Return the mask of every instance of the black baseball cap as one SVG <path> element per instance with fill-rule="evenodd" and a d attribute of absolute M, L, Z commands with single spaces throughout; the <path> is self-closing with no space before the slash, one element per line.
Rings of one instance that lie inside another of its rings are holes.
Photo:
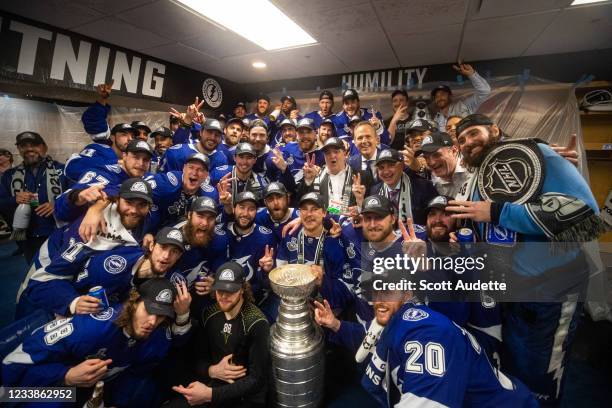
<path fill-rule="evenodd" d="M 283 95 L 280 100 L 282 104 L 286 100 L 288 100 L 292 102 L 292 104 L 297 105 L 296 101 L 294 97 L 287 95 Z"/>
<path fill-rule="evenodd" d="M 328 125 L 328 123 L 331 127 L 333 135 L 337 134 L 336 133 L 336 128 L 334 122 L 329 118 L 327 118 L 323 120 L 319 126 L 319 128 L 324 125 Z"/>
<path fill-rule="evenodd" d="M 428 203 L 428 204 L 426 208 L 428 211 L 433 208 L 445 209 L 448 205 L 449 200 L 450 201 L 454 199 L 453 198 L 448 196 L 440 195 L 435 197 Z"/>
<path fill-rule="evenodd" d="M 482 114 L 472 114 L 467 116 L 457 123 L 456 128 L 456 132 L 457 136 L 458 136 L 469 127 L 481 125 L 486 126 L 494 124 L 492 120 L 487 116 Z"/>
<path fill-rule="evenodd" d="M 364 199 L 362 214 L 369 213 L 374 213 L 383 216 L 394 214 L 395 211 L 393 203 L 387 198 L 383 196 L 379 195 L 373 195 Z"/>
<path fill-rule="evenodd" d="M 217 204 L 212 198 L 203 196 L 197 198 L 193 200 L 190 206 L 190 211 L 195 212 L 209 212 L 217 215 Z"/>
<path fill-rule="evenodd" d="M 25 143 L 32 143 L 38 145 L 42 144 L 46 144 L 43 138 L 38 133 L 29 131 L 28 131 L 20 133 L 16 137 L 16 143 L 14 144 L 19 145 Z"/>
<path fill-rule="evenodd" d="M 333 103 L 333 94 L 331 91 L 327 90 L 324 90 L 320 93 L 319 100 L 326 99 L 330 99 Z"/>
<path fill-rule="evenodd" d="M 239 102 L 234 106 L 234 110 L 239 107 L 244 107 L 242 108 L 246 109 L 246 103 L 244 102 Z"/>
<path fill-rule="evenodd" d="M 148 133 L 146 134 L 151 133 L 151 130 L 144 122 L 140 121 L 133 121 L 131 124 L 131 126 L 135 129 L 142 129 L 146 131 Z"/>
<path fill-rule="evenodd" d="M 242 142 L 237 145 L 234 153 L 235 155 L 236 156 L 244 154 L 249 154 L 257 158 L 257 154 L 254 148 L 250 143 Z"/>
<path fill-rule="evenodd" d="M 223 263 L 216 271 L 214 277 L 214 282 L 211 289 L 216 291 L 216 290 L 235 293 L 241 289 L 245 281 L 245 276 L 242 265 L 234 261 Z"/>
<path fill-rule="evenodd" d="M 392 92 L 391 96 L 392 100 L 396 95 L 402 95 L 407 99 L 409 99 L 407 91 L 403 89 L 397 89 Z"/>
<path fill-rule="evenodd" d="M 180 121 L 178 117 L 171 115 L 169 117 L 169 123 L 172 124 L 176 123 L 180 123 Z"/>
<path fill-rule="evenodd" d="M 0 148 L 0 156 L 8 156 L 12 158 L 13 156 L 12 152 L 9 151 L 9 150 L 2 148 Z"/>
<path fill-rule="evenodd" d="M 144 302 L 145 308 L 148 313 L 151 314 L 166 316 L 173 319 L 175 317 L 175 313 L 173 305 L 176 295 L 175 289 L 173 285 L 168 279 L 162 278 L 151 278 L 138 286 L 137 290 Z"/>
<path fill-rule="evenodd" d="M 353 115 L 349 120 L 349 126 L 357 123 L 362 121 L 363 120 L 360 116 L 356 115 Z"/>
<path fill-rule="evenodd" d="M 268 130 L 268 126 L 265 121 L 264 121 L 260 119 L 256 119 L 252 121 L 251 120 L 248 126 L 250 130 L 251 129 L 255 127 L 263 127 L 266 131 Z"/>
<path fill-rule="evenodd" d="M 209 158 L 205 154 L 198 152 L 193 154 L 187 159 L 185 163 L 191 162 L 194 161 L 198 161 L 202 163 L 206 168 L 208 170 L 210 166 L 210 162 Z"/>
<path fill-rule="evenodd" d="M 268 95 L 264 94 L 259 94 L 256 100 L 258 102 L 260 100 L 264 100 L 270 103 L 270 99 Z"/>
<path fill-rule="evenodd" d="M 342 97 L 343 102 L 350 99 L 354 99 L 359 100 L 359 96 L 358 92 L 354 89 L 348 89 L 343 92 Z"/>
<path fill-rule="evenodd" d="M 319 208 L 325 208 L 325 204 L 323 198 L 319 193 L 314 192 L 310 192 L 302 196 L 299 202 L 299 206 L 300 206 L 305 203 L 309 202 L 313 203 Z"/>
<path fill-rule="evenodd" d="M 402 154 L 403 153 L 401 153 L 395 149 L 390 148 L 388 149 L 382 150 L 378 158 L 377 159 L 375 164 L 378 165 L 381 163 L 386 162 L 403 162 L 404 158 Z"/>
<path fill-rule="evenodd" d="M 170 138 L 172 137 L 172 133 L 170 129 L 162 126 L 157 128 L 152 132 L 149 135 L 149 137 L 153 137 L 153 138 L 158 135 L 162 136 L 164 138 Z"/>
<path fill-rule="evenodd" d="M 238 124 L 243 128 L 249 125 L 245 125 L 245 124 L 242 119 L 235 117 L 233 117 L 231 118 L 225 122 L 225 127 L 226 127 L 233 123 L 237 123 Z"/>
<path fill-rule="evenodd" d="M 324 151 L 329 148 L 336 148 L 340 149 L 345 150 L 345 146 L 342 140 L 336 137 L 329 137 L 325 142 L 321 149 L 322 150 Z"/>
<path fill-rule="evenodd" d="M 222 127 L 220 123 L 217 119 L 207 119 L 204 124 L 203 127 L 204 130 L 214 130 L 219 132 L 222 133 L 223 131 Z"/>
<path fill-rule="evenodd" d="M 155 237 L 155 243 L 162 244 L 171 244 L 177 246 L 181 251 L 185 251 L 184 240 L 183 232 L 179 229 L 171 227 L 164 227 L 158 231 Z"/>
<path fill-rule="evenodd" d="M 111 135 L 115 134 L 118 132 L 128 132 L 134 134 L 135 130 L 130 124 L 126 123 L 120 123 L 116 125 L 111 129 Z"/>
<path fill-rule="evenodd" d="M 119 197 L 126 199 L 141 199 L 153 205 L 152 194 L 152 189 L 150 185 L 146 181 L 141 178 L 131 178 L 126 180 L 121 184 L 119 192 Z"/>
<path fill-rule="evenodd" d="M 150 145 L 146 142 L 142 140 L 138 140 L 134 139 L 136 140 L 131 140 L 128 144 L 126 148 L 126 152 L 136 153 L 139 152 L 144 152 L 148 154 L 152 157 L 153 155 L 153 150 Z"/>
<path fill-rule="evenodd" d="M 284 126 L 290 126 L 294 128 L 296 128 L 296 125 L 292 119 L 286 118 L 281 122 L 280 126 L 281 130 Z"/>
<path fill-rule="evenodd" d="M 247 201 L 251 201 L 255 203 L 257 206 L 258 199 L 256 195 L 251 191 L 243 191 L 238 194 L 236 198 L 235 203 L 236 204 Z"/>
<path fill-rule="evenodd" d="M 225 114 L 221 113 L 218 115 L 217 116 L 217 120 L 225 122 L 227 119 Z"/>
<path fill-rule="evenodd" d="M 450 95 L 452 95 L 452 92 L 449 86 L 441 84 L 432 89 L 430 94 L 432 99 L 436 98 L 435 97 L 435 94 L 439 91 L 444 91 L 448 93 Z"/>
<path fill-rule="evenodd" d="M 422 119 L 415 119 L 410 123 L 408 128 L 407 130 L 408 132 L 415 131 L 424 132 L 429 130 L 433 130 L 433 128 L 430 123 L 426 120 Z"/>
<path fill-rule="evenodd" d="M 272 183 L 268 184 L 264 190 L 263 196 L 266 198 L 271 195 L 276 194 L 283 195 L 287 195 L 288 193 L 283 183 L 279 182 L 270 182 Z"/>
<path fill-rule="evenodd" d="M 428 153 L 432 153 L 443 147 L 453 147 L 453 142 L 451 136 L 444 132 L 435 132 L 428 135 L 423 138 L 420 149 L 415 152 L 417 156 L 426 152 Z"/>

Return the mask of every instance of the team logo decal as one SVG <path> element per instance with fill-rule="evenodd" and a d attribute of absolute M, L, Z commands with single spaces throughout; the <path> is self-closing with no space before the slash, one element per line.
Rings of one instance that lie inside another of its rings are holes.
<path fill-rule="evenodd" d="M 170 173 L 167 173 L 168 178 L 170 182 L 173 186 L 177 186 L 178 185 L 178 181 L 175 175 L 174 174 L 169 172 Z"/>
<path fill-rule="evenodd" d="M 420 309 L 414 308 L 410 308 L 403 313 L 402 319 L 408 321 L 417 321 L 422 320 L 428 317 L 429 315 L 428 313 Z"/>
<path fill-rule="evenodd" d="M 148 191 L 144 182 L 136 182 L 130 187 L 130 191 L 135 192 L 148 193 Z"/>
<path fill-rule="evenodd" d="M 228 269 L 222 271 L 219 277 L 219 280 L 228 281 L 234 281 L 234 274 L 232 270 Z"/>
<path fill-rule="evenodd" d="M 112 274 L 117 274 L 123 271 L 126 267 L 127 263 L 126 259 L 117 255 L 113 255 L 104 260 L 104 269 L 108 272 Z"/>
<path fill-rule="evenodd" d="M 158 294 L 155 299 L 157 301 L 165 303 L 171 303 L 172 297 L 172 293 L 170 289 L 165 289 L 158 293 Z"/>
<path fill-rule="evenodd" d="M 216 80 L 211 78 L 207 78 L 204 82 L 202 86 L 202 92 L 205 102 L 213 108 L 217 108 L 221 105 L 223 96 L 221 87 Z"/>
<path fill-rule="evenodd" d="M 485 158 L 478 171 L 478 183 L 479 191 L 483 199 L 498 202 L 508 201 L 518 204 L 526 203 L 539 192 L 544 178 L 542 160 L 542 156 L 536 144 L 524 142 L 516 143 L 511 142 L 501 144 L 493 149 Z"/>
<path fill-rule="evenodd" d="M 96 314 L 90 314 L 93 319 L 100 321 L 104 321 L 108 320 L 112 317 L 114 312 L 112 307 L 110 307 Z"/>

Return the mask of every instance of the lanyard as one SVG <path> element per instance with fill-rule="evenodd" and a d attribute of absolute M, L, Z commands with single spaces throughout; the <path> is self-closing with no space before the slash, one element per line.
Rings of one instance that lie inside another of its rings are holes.
<path fill-rule="evenodd" d="M 343 184 L 341 200 L 348 205 L 350 201 L 350 197 L 347 197 L 346 191 L 348 187 L 350 192 L 350 185 L 352 181 L 351 167 L 347 165 L 345 177 Z M 328 173 L 328 185 L 329 195 L 331 199 L 333 195 L 333 188 L 331 179 L 331 175 L 332 174 Z"/>
<path fill-rule="evenodd" d="M 314 256 L 313 264 L 319 265 L 321 262 L 321 254 L 323 250 L 323 246 L 325 238 L 325 231 L 323 230 L 319 236 L 317 246 L 315 252 L 315 258 Z M 304 233 L 302 229 L 298 235 L 298 264 L 305 264 L 304 237 Z"/>

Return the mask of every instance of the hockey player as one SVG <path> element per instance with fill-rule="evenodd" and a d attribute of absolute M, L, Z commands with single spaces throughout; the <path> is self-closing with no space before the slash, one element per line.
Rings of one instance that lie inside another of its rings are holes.
<path fill-rule="evenodd" d="M 183 166 L 187 159 L 195 153 L 199 152 L 207 155 L 210 161 L 210 167 L 213 168 L 227 164 L 227 159 L 224 153 L 217 148 L 221 141 L 221 137 L 223 130 L 218 120 L 214 119 L 206 119 L 202 126 L 199 136 L 199 140 L 195 143 L 189 142 L 181 144 L 176 144 L 167 150 L 165 154 L 160 161 L 159 172 L 178 171 L 182 170 Z"/>
<path fill-rule="evenodd" d="M 82 118 L 85 130 L 90 136 L 93 142 L 85 147 L 79 154 L 73 154 L 66 163 L 65 174 L 70 181 L 75 182 L 79 180 L 85 172 L 103 169 L 108 165 L 116 165 L 125 151 L 128 144 L 134 137 L 135 129 L 125 123 L 116 124 L 111 130 L 107 122 L 107 116 L 111 109 L 108 103 L 114 80 L 108 84 L 101 84 L 96 87 L 98 95 L 97 101 L 84 112 Z"/>
<path fill-rule="evenodd" d="M 61 220 L 69 222 L 84 214 L 88 206 L 104 196 L 115 197 L 119 190 L 120 185 L 128 178 L 142 178 L 149 170 L 153 151 L 148 143 L 138 140 L 132 140 L 122 155 L 122 163 L 118 165 L 109 165 L 104 169 L 87 171 L 71 188 L 58 197 L 56 204 L 56 217 Z"/>
<path fill-rule="evenodd" d="M 235 164 L 234 157 L 235 153 L 235 149 L 240 140 L 245 126 L 242 120 L 238 118 L 230 118 L 226 123 L 224 129 L 224 137 L 222 142 L 218 146 L 218 150 L 223 152 L 227 158 L 227 162 L 230 166 Z"/>
<path fill-rule="evenodd" d="M 526 387 L 518 381 L 512 380 L 492 366 L 475 338 L 468 332 L 441 314 L 420 303 L 412 297 L 412 291 L 385 290 L 375 287 L 376 283 L 396 283 L 407 276 L 404 270 L 392 270 L 372 279 L 372 285 L 375 290 L 373 297 L 377 323 L 385 328 L 367 367 L 361 385 L 377 399 L 380 407 L 410 407 L 414 406 L 451 407 L 480 407 L 484 406 L 507 407 L 538 407 L 537 403 Z"/>
<path fill-rule="evenodd" d="M 3 360 L 2 370 L 3 386 L 47 387 L 61 385 L 77 388 L 77 405 L 82 406 L 91 395 L 92 387 L 99 381 L 104 381 L 104 402 L 109 406 L 126 407 L 158 405 L 155 382 L 152 377 L 152 368 L 166 356 L 172 344 L 190 331 L 189 306 L 191 299 L 187 289 L 181 286 L 174 287 L 167 279 L 158 278 L 147 281 L 131 292 L 128 300 L 96 314 L 85 314 L 53 321 L 37 329 Z"/>
<path fill-rule="evenodd" d="M 17 318 L 23 317 L 37 309 L 43 309 L 62 316 L 68 315 L 70 311 L 66 306 L 71 304 L 73 299 L 63 298 L 54 294 L 52 281 L 66 279 L 63 275 L 70 264 L 85 265 L 89 257 L 97 251 L 109 250 L 121 246 L 139 246 L 147 225 L 143 225 L 152 204 L 152 194 L 150 186 L 143 179 L 131 178 L 122 183 L 118 198 L 115 202 L 104 209 L 103 216 L 106 226 L 105 231 L 100 231 L 92 240 L 84 241 L 79 235 L 79 228 L 83 219 L 77 220 L 63 228 L 55 231 L 43 245 L 39 251 L 30 270 L 20 288 L 18 295 Z"/>
<path fill-rule="evenodd" d="M 252 191 L 244 191 L 237 194 L 233 208 L 234 220 L 225 225 L 225 230 L 228 236 L 229 244 L 229 252 L 231 259 L 243 266 L 246 280 L 250 282 L 255 298 L 258 303 L 264 298 L 267 287 L 267 274 L 274 266 L 273 255 L 276 251 L 277 242 L 271 229 L 255 224 L 258 199 Z"/>
<path fill-rule="evenodd" d="M 453 218 L 468 220 L 478 240 L 495 245 L 489 248 L 513 248 L 517 242 L 581 242 L 595 239 L 604 229 L 597 204 L 587 183 L 574 166 L 546 145 L 532 140 L 500 141 L 500 129 L 490 118 L 480 114 L 471 114 L 457 124 L 458 143 L 466 165 L 480 173 L 483 177 L 471 177 L 460 191 L 456 201 L 451 201 L 446 210 L 454 213 Z M 535 289 L 544 295 L 551 290 L 557 295 L 544 297 L 540 302 L 509 303 L 504 311 L 502 367 L 522 380 L 537 396 L 542 405 L 556 405 L 563 386 L 563 375 L 568 351 L 571 346 L 582 304 L 577 301 L 589 272 L 584 253 L 580 250 L 564 250 L 551 254 L 551 248 L 541 245 L 521 246 L 519 253 L 506 255 L 503 260 L 512 268 L 506 272 L 509 276 L 532 277 L 520 292 L 530 294 Z M 487 175 L 496 172 L 498 160 L 507 160 L 502 181 Z M 517 191 L 515 181 L 520 168 L 533 176 L 518 180 L 522 187 Z M 562 287 L 545 286 L 565 281 Z M 510 160 L 520 155 L 522 160 Z"/>
<path fill-rule="evenodd" d="M 303 168 L 308 156 L 315 155 L 315 164 L 321 167 L 324 163 L 324 155 L 322 151 L 317 149 L 317 137 L 313 121 L 307 118 L 299 120 L 297 127 L 298 136 L 297 137 L 297 142 L 289 143 L 282 148 L 283 156 L 294 179 L 297 185 L 303 178 Z"/>
<path fill-rule="evenodd" d="M 314 129 L 319 129 L 320 125 L 324 120 L 332 117 L 333 113 L 332 111 L 334 102 L 333 101 L 333 93 L 327 90 L 323 90 L 319 96 L 319 109 L 308 113 L 303 118 L 311 119 L 313 122 Z"/>
<path fill-rule="evenodd" d="M 273 231 L 277 241 L 281 241 L 282 230 L 285 225 L 299 216 L 299 209 L 289 207 L 290 199 L 289 194 L 283 184 L 279 182 L 272 182 L 263 190 L 264 207 L 258 209 L 255 221 L 258 225 L 261 225 Z"/>
<path fill-rule="evenodd" d="M 154 139 L 154 154 L 151 160 L 151 172 L 156 173 L 162 156 L 163 156 L 167 149 L 173 145 L 172 136 L 172 132 L 169 128 L 165 127 L 157 127 L 154 131 L 150 133 L 149 137 Z"/>
<path fill-rule="evenodd" d="M 270 118 L 268 114 L 270 107 L 270 97 L 264 94 L 262 94 L 257 97 L 255 109 L 256 111 L 246 116 L 246 119 L 253 121 L 257 119 L 264 121 L 269 129 L 270 125 Z"/>
<path fill-rule="evenodd" d="M 349 124 L 354 116 L 358 116 L 361 120 L 370 121 L 375 128 L 381 143 L 388 145 L 389 143 L 389 133 L 385 130 L 382 117 L 380 113 L 371 109 L 365 109 L 360 107 L 359 93 L 354 89 L 349 89 L 344 91 L 342 96 L 343 110 L 335 114 L 332 118 L 336 128 L 336 132 L 339 138 L 350 133 Z"/>

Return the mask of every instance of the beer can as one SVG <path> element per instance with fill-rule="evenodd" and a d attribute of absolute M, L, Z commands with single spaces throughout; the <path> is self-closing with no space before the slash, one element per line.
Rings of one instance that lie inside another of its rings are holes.
<path fill-rule="evenodd" d="M 91 296 L 101 300 L 101 301 L 100 305 L 102 309 L 107 309 L 109 306 L 109 304 L 107 296 L 105 290 L 102 286 L 94 286 L 88 292 L 89 296 Z"/>
<path fill-rule="evenodd" d="M 462 228 L 457 231 L 457 241 L 460 242 L 473 242 L 474 238 L 474 236 L 473 231 L 469 228 Z"/>
<path fill-rule="evenodd" d="M 34 208 L 39 206 L 39 200 L 38 193 L 32 193 L 32 197 L 30 201 L 30 205 L 33 209 Z"/>
<path fill-rule="evenodd" d="M 414 229 L 416 237 L 424 241 L 427 241 L 427 231 L 425 226 L 417 224 L 413 224 Z"/>

